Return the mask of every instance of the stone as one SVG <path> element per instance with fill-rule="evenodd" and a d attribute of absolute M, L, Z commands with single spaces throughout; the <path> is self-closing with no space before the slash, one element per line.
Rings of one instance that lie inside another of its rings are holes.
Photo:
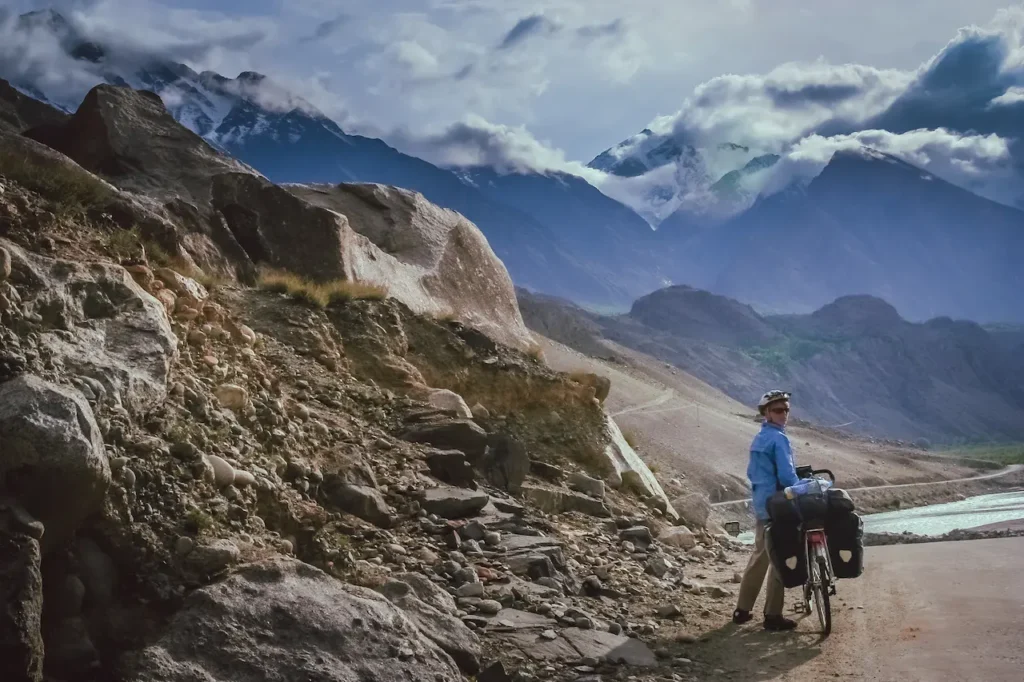
<path fill-rule="evenodd" d="M 426 547 L 423 547 L 416 550 L 413 554 L 415 558 L 430 566 L 437 564 L 440 560 L 440 559 L 437 553 Z"/>
<path fill-rule="evenodd" d="M 501 489 L 514 494 L 519 492 L 530 469 L 530 461 L 525 446 L 517 440 L 509 436 L 501 435 L 492 435 L 488 440 L 486 451 L 482 459 L 477 462 L 476 466 L 492 484 Z"/>
<path fill-rule="evenodd" d="M 482 597 L 484 593 L 484 587 L 482 583 L 476 582 L 472 582 L 463 585 L 456 589 L 457 596 L 461 598 L 478 597 Z"/>
<path fill-rule="evenodd" d="M 426 391 L 426 402 L 437 409 L 453 413 L 457 418 L 464 419 L 473 419 L 473 414 L 461 396 L 454 392 L 446 389 L 428 388 Z"/>
<path fill-rule="evenodd" d="M 535 580 L 539 578 L 550 577 L 556 576 L 556 571 L 550 558 L 542 554 L 523 554 L 509 557 L 507 561 L 510 571 L 516 575 L 525 575 Z"/>
<path fill-rule="evenodd" d="M 574 511 L 597 517 L 611 517 L 611 512 L 602 501 L 576 492 L 541 487 L 527 484 L 522 486 L 522 493 L 525 500 L 533 506 L 547 513 L 561 513 Z"/>
<path fill-rule="evenodd" d="M 254 486 L 256 483 L 256 479 L 253 474 L 245 471 L 235 470 L 233 485 L 240 488 Z"/>
<path fill-rule="evenodd" d="M 675 526 L 667 529 L 658 535 L 658 540 L 668 546 L 679 548 L 687 551 L 693 549 L 697 543 L 696 538 L 692 532 L 686 526 Z"/>
<path fill-rule="evenodd" d="M 498 661 L 487 667 L 478 674 L 476 678 L 476 682 L 514 682 L 513 677 L 508 674 L 503 663 Z"/>
<path fill-rule="evenodd" d="M 605 485 L 603 481 L 593 478 L 581 473 L 577 472 L 569 475 L 568 486 L 572 489 L 595 497 L 602 498 L 605 496 Z"/>
<path fill-rule="evenodd" d="M 736 584 L 742 583 L 743 578 L 743 574 L 739 572 L 734 572 L 732 580 L 733 583 Z"/>
<path fill-rule="evenodd" d="M 620 540 L 632 542 L 637 549 L 644 550 L 654 542 L 650 529 L 645 526 L 634 526 L 620 531 L 619 536 Z"/>
<path fill-rule="evenodd" d="M 496 531 L 488 531 L 484 533 L 483 539 L 486 545 L 492 547 L 500 545 L 502 538 L 501 533 Z"/>
<path fill-rule="evenodd" d="M 456 616 L 456 608 L 450 597 L 421 576 L 414 578 L 408 573 L 387 582 L 377 590 L 396 606 L 431 640 L 452 657 L 462 672 L 470 676 L 480 670 L 479 659 L 481 652 L 479 639 Z M 448 600 L 442 600 L 441 594 Z"/>
<path fill-rule="evenodd" d="M 471 411 L 473 419 L 489 419 L 491 415 L 489 410 L 483 404 L 477 403 L 472 406 Z"/>
<path fill-rule="evenodd" d="M 697 529 L 707 527 L 711 509 L 711 503 L 703 493 L 691 493 L 672 500 L 672 506 L 676 511 L 681 519 L 691 528 Z"/>
<path fill-rule="evenodd" d="M 424 457 L 431 474 L 443 482 L 458 486 L 472 489 L 476 489 L 475 476 L 475 471 L 464 453 L 456 450 L 429 453 Z"/>
<path fill-rule="evenodd" d="M 46 317 L 52 321 L 39 335 L 39 344 L 55 366 L 68 376 L 90 377 L 103 387 L 107 402 L 123 407 L 133 414 L 142 415 L 165 400 L 171 362 L 177 350 L 177 341 L 161 304 L 139 286 L 124 268 L 108 263 L 82 262 L 53 259 L 29 253 L 0 238 L 9 251 L 17 270 L 23 273 L 24 287 L 34 300 L 45 304 Z M 75 330 L 71 335 L 63 332 L 69 329 Z"/>
<path fill-rule="evenodd" d="M 584 630 L 576 628 L 567 628 L 560 633 L 584 658 L 589 657 L 614 663 L 623 663 L 627 665 L 639 667 L 652 667 L 657 665 L 657 659 L 653 652 L 639 640 L 596 630 Z"/>
<path fill-rule="evenodd" d="M 190 553 L 195 548 L 195 542 L 191 537 L 185 536 L 180 536 L 175 544 L 175 553 L 179 556 L 184 556 Z"/>
<path fill-rule="evenodd" d="M 658 607 L 657 612 L 659 617 L 667 619 L 674 618 L 682 614 L 682 612 L 678 605 L 674 604 L 667 604 Z"/>
<path fill-rule="evenodd" d="M 10 253 L 6 248 L 0 246 L 0 282 L 4 282 L 10 277 L 12 270 L 12 261 Z"/>
<path fill-rule="evenodd" d="M 663 554 L 656 554 L 648 558 L 645 568 L 646 572 L 660 578 L 664 577 L 672 568 L 672 564 Z"/>
<path fill-rule="evenodd" d="M 535 475 L 543 479 L 553 483 L 560 483 L 565 479 L 566 473 L 563 469 L 549 463 L 537 460 L 530 460 L 530 472 Z"/>
<path fill-rule="evenodd" d="M 478 610 L 485 615 L 493 615 L 498 614 L 502 607 L 498 601 L 485 599 L 478 604 Z"/>
<path fill-rule="evenodd" d="M 235 471 L 231 464 L 222 458 L 216 455 L 207 455 L 206 460 L 213 468 L 216 487 L 223 488 L 233 484 L 235 479 Z"/>
<path fill-rule="evenodd" d="M 405 440 L 418 443 L 424 443 L 442 450 L 457 450 L 463 452 L 473 462 L 484 455 L 487 449 L 488 441 L 486 432 L 479 426 L 470 420 L 454 420 L 445 422 L 418 424 L 405 431 L 401 436 Z"/>
<path fill-rule="evenodd" d="M 484 493 L 445 486 L 425 490 L 420 501 L 423 509 L 430 513 L 445 518 L 451 519 L 469 517 L 478 514 L 489 501 L 488 495 Z"/>
<path fill-rule="evenodd" d="M 167 316 L 170 316 L 175 310 L 177 296 L 169 289 L 159 289 L 155 294 L 155 296 L 162 305 Z"/>
<path fill-rule="evenodd" d="M 221 539 L 207 545 L 197 545 L 183 560 L 185 567 L 190 571 L 201 577 L 206 578 L 218 575 L 240 561 L 241 553 L 237 546 L 229 540 Z"/>
<path fill-rule="evenodd" d="M 552 640 L 557 639 L 558 635 L 553 629 L 549 629 L 541 632 L 541 637 L 547 640 Z"/>
<path fill-rule="evenodd" d="M 92 409 L 77 391 L 52 384 L 32 375 L 23 375 L 0 384 L 0 439 L 3 455 L 0 459 L 0 476 L 31 516 L 40 521 L 45 528 L 42 544 L 43 553 L 67 543 L 84 520 L 100 509 L 111 480 L 111 473 L 100 430 L 95 420 Z"/>
<path fill-rule="evenodd" d="M 384 500 L 379 491 L 369 486 L 357 485 L 345 482 L 333 474 L 324 479 L 324 493 L 328 500 L 342 510 L 372 523 L 382 528 L 389 528 L 395 523 L 395 515 L 392 509 Z"/>
<path fill-rule="evenodd" d="M 465 540 L 473 540 L 477 541 L 482 540 L 486 531 L 486 527 L 480 522 L 475 520 L 466 524 L 459 529 L 459 535 Z"/>
<path fill-rule="evenodd" d="M 249 399 L 247 390 L 240 386 L 233 384 L 222 384 L 216 389 L 215 394 L 222 407 L 238 412 L 244 409 Z"/>
<path fill-rule="evenodd" d="M 714 598 L 720 599 L 732 596 L 732 593 L 727 589 L 721 586 L 717 585 L 713 585 L 708 587 L 707 592 Z"/>
<path fill-rule="evenodd" d="M 201 679 L 230 679 L 234 682 L 316 679 L 320 682 L 346 682 L 350 680 L 429 680 L 433 682 L 459 682 L 462 678 L 456 663 L 402 609 L 380 593 L 336 580 L 319 570 L 294 559 L 280 558 L 243 566 L 222 581 L 192 592 L 153 642 L 141 650 L 124 655 L 119 671 L 125 679 L 183 682 Z M 453 637 L 468 638 L 472 634 L 460 625 Z M 443 628 L 431 624 L 434 636 L 444 636 Z M 218 642 L 217 646 L 196 646 L 196 642 Z M 398 655 L 406 647 L 413 656 Z"/>
<path fill-rule="evenodd" d="M 583 593 L 591 597 L 599 597 L 602 592 L 603 586 L 600 579 L 595 575 L 591 575 L 584 579 L 582 586 Z"/>
<path fill-rule="evenodd" d="M 5 526 L 4 518 L 8 513 L 0 509 L 0 653 L 0 680 L 24 680 L 28 682 L 43 682 L 44 646 L 42 636 L 43 591 L 41 568 L 42 556 L 38 540 L 23 533 L 9 531 Z"/>
<path fill-rule="evenodd" d="M 200 303 L 208 297 L 207 289 L 193 279 L 180 274 L 169 268 L 159 268 L 154 271 L 154 275 L 164 283 L 166 287 L 170 289 L 179 296 L 188 296 Z"/>

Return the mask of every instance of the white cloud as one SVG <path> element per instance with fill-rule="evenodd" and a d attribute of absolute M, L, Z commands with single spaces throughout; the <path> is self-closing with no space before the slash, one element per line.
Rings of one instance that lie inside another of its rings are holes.
<path fill-rule="evenodd" d="M 1018 104 L 1024 101 L 1024 87 L 1018 86 L 1011 86 L 1001 95 L 992 99 L 989 104 L 992 106 L 1009 106 Z"/>
<path fill-rule="evenodd" d="M 835 152 L 871 149 L 896 157 L 946 180 L 998 201 L 1011 204 L 1020 194 L 1020 178 L 1013 165 L 1008 141 L 996 135 L 963 135 L 943 129 L 912 131 L 900 134 L 879 130 L 868 130 L 846 135 L 827 137 L 812 135 L 801 140 L 791 148 L 764 178 L 760 191 L 769 195 L 795 182 L 808 181 L 820 173 Z"/>

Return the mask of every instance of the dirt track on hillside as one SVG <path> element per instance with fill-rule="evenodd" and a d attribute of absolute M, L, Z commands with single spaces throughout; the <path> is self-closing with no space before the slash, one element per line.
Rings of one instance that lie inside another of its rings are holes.
<path fill-rule="evenodd" d="M 750 441 L 760 427 L 754 420 L 754 409 L 736 401 L 698 379 L 642 354 L 613 345 L 613 351 L 626 363 L 612 363 L 591 358 L 552 341 L 541 339 L 547 363 L 556 369 L 592 371 L 609 377 L 613 385 L 605 406 L 635 443 L 642 458 L 655 468 L 662 485 L 678 478 L 682 489 L 706 492 L 713 502 L 741 498 L 748 493 L 745 473 Z M 955 461 L 914 459 L 916 452 L 847 437 L 821 429 L 793 426 L 788 428 L 798 462 L 832 469 L 843 488 L 963 478 L 975 475 L 975 471 Z M 796 417 L 800 417 L 798 402 L 794 407 Z"/>

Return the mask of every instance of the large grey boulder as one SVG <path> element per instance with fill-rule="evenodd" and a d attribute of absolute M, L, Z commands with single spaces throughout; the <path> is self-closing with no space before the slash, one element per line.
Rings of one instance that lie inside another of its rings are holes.
<path fill-rule="evenodd" d="M 426 578 L 417 574 L 401 574 L 379 588 L 380 592 L 403 611 L 420 629 L 423 633 L 452 657 L 464 674 L 471 675 L 479 672 L 481 651 L 479 638 L 456 615 L 455 603 L 447 593 L 435 586 Z"/>
<path fill-rule="evenodd" d="M 87 263 L 48 258 L 29 253 L 9 241 L 0 239 L 0 246 L 10 253 L 12 261 L 11 278 L 27 308 L 40 316 L 48 329 L 40 334 L 40 345 L 45 348 L 57 370 L 71 379 L 96 380 L 104 395 L 95 397 L 124 407 L 134 413 L 144 413 L 166 398 L 169 369 L 177 349 L 177 342 L 161 303 L 140 288 L 124 268 L 109 263 Z"/>
<path fill-rule="evenodd" d="M 479 228 L 459 213 L 433 204 L 420 193 L 380 184 L 343 184 L 339 185 L 292 185 L 287 188 L 306 201 L 346 217 L 349 227 L 374 246 L 375 256 L 352 261 L 357 278 L 388 285 L 390 293 L 418 313 L 429 315 L 455 315 L 456 319 L 505 344 L 525 350 L 533 344 L 533 339 L 522 318 L 511 278 Z"/>
<path fill-rule="evenodd" d="M 45 526 L 42 544 L 45 552 L 68 541 L 86 518 L 100 509 L 110 482 L 110 471 L 100 432 L 90 407 L 77 391 L 52 384 L 30 374 L 0 384 L 0 486 L 16 496 L 27 510 Z"/>
<path fill-rule="evenodd" d="M 0 654 L 0 680 L 23 680 L 27 682 L 41 682 L 43 678 L 43 660 L 44 650 L 41 632 L 43 603 L 40 547 L 38 541 L 18 528 L 10 512 L 0 509 Z"/>
<path fill-rule="evenodd" d="M 357 680 L 430 680 L 434 682 L 457 682 L 462 679 L 455 663 L 398 608 L 377 592 L 340 582 L 317 569 L 295 560 L 281 558 L 243 567 L 223 581 L 192 593 L 173 617 L 160 637 L 145 649 L 125 655 L 120 662 L 120 678 L 132 682 L 263 682 L 267 680 L 302 680 L 306 682 L 353 682 Z"/>

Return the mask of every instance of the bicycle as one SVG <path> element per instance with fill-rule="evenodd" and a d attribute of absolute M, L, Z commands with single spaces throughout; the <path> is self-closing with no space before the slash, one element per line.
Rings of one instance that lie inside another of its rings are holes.
<path fill-rule="evenodd" d="M 832 628 L 832 619 L 830 597 L 836 595 L 836 580 L 831 561 L 824 525 L 824 517 L 806 522 L 804 526 L 805 540 L 805 557 L 808 570 L 808 578 L 804 586 L 804 610 L 808 616 L 812 613 L 811 601 L 814 605 L 824 638 L 829 636 Z M 808 477 L 826 473 L 833 485 L 836 481 L 830 469 L 810 470 L 810 467 L 799 467 L 798 472 L 809 473 Z"/>

